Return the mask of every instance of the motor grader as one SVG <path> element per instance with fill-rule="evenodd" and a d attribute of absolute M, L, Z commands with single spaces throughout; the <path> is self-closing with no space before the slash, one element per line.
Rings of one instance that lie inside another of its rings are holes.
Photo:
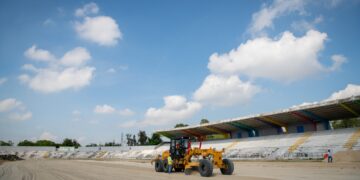
<path fill-rule="evenodd" d="M 193 170 L 197 169 L 202 177 L 208 177 L 212 176 L 213 172 L 213 168 L 219 168 L 223 175 L 232 175 L 234 168 L 233 162 L 231 160 L 222 158 L 222 154 L 224 153 L 224 149 L 219 151 L 215 149 L 211 148 L 207 149 L 201 149 L 202 140 L 198 137 L 199 143 L 199 147 L 191 148 L 191 139 L 188 137 L 180 137 L 182 138 L 171 139 L 170 144 L 170 149 L 163 152 L 162 155 L 153 160 L 155 163 L 155 172 L 168 172 L 168 166 L 167 159 L 170 155 L 173 161 L 173 162 L 171 171 L 179 172 L 183 172 L 187 175 L 191 174 Z"/>

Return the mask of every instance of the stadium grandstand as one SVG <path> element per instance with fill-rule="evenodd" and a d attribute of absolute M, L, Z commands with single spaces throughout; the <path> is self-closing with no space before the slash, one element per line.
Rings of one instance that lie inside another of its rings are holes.
<path fill-rule="evenodd" d="M 359 118 L 360 110 L 360 96 L 354 96 L 348 98 L 294 107 L 280 111 L 249 116 L 229 119 L 211 123 L 157 131 L 156 132 L 166 137 L 171 138 L 181 137 L 185 136 L 190 137 L 208 137 L 204 141 L 191 143 L 193 147 L 201 145 L 202 148 L 206 148 L 225 149 L 224 157 L 232 159 L 243 160 L 278 160 L 301 159 L 323 159 L 323 156 L 329 148 L 335 153 L 345 151 L 360 150 L 360 128 L 354 128 L 332 129 L 331 121 L 338 120 L 346 120 L 355 118 Z M 0 147 L 0 154 L 15 154 L 22 158 L 28 159 L 33 158 L 37 159 L 41 158 L 78 159 L 151 159 L 169 149 L 169 143 L 163 143 L 156 146 L 138 146 L 104 147 L 100 150 L 96 147 L 81 147 L 72 151 L 57 151 L 52 147 Z"/>
<path fill-rule="evenodd" d="M 197 137 L 216 134 L 222 134 L 226 137 L 234 139 L 235 138 L 255 137 L 273 135 L 282 134 L 301 133 L 313 131 L 332 130 L 331 121 L 343 119 L 342 120 L 359 117 L 360 111 L 360 96 L 354 96 L 349 98 L 310 104 L 310 105 L 297 106 L 279 111 L 242 117 L 223 120 L 217 122 L 185 127 L 159 131 L 155 132 L 170 138 L 174 137 L 189 136 L 195 136 Z"/>
<path fill-rule="evenodd" d="M 155 132 L 169 138 L 173 138 L 185 136 L 196 137 L 207 137 L 212 138 L 216 135 L 223 138 L 222 140 L 212 140 L 203 142 L 202 147 L 206 148 L 210 147 L 226 149 L 225 157 L 236 159 L 292 159 L 296 158 L 305 159 L 321 159 L 326 151 L 330 149 L 335 153 L 339 151 L 352 150 L 359 150 L 360 129 L 353 128 L 333 130 L 331 121 L 338 120 L 346 120 L 360 117 L 360 96 L 353 96 L 348 98 L 296 106 L 276 112 L 267 113 L 223 120 L 216 122 L 166 130 L 162 130 Z"/>

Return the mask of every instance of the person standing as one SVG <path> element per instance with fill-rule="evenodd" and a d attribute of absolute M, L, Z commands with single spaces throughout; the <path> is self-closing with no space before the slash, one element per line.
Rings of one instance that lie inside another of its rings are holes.
<path fill-rule="evenodd" d="M 173 161 L 171 157 L 172 156 L 168 156 L 167 160 L 168 162 L 168 173 L 170 174 L 172 170 L 172 167 Z"/>
<path fill-rule="evenodd" d="M 332 163 L 333 159 L 332 153 L 330 149 L 329 148 L 327 153 L 328 157 L 328 163 Z"/>

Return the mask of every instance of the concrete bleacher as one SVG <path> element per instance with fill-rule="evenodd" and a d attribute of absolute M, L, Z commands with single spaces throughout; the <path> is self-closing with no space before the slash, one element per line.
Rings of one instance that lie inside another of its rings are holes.
<path fill-rule="evenodd" d="M 243 160 L 266 160 L 289 159 L 322 159 L 324 153 L 326 153 L 327 149 L 331 149 L 334 153 L 351 149 L 354 150 L 360 150 L 360 128 L 346 128 L 348 129 L 331 130 L 312 132 L 288 134 L 266 136 L 236 139 L 215 140 L 202 142 L 202 148 L 214 148 L 218 150 L 225 149 L 224 158 Z M 169 143 L 164 143 L 157 146 L 143 146 L 121 147 L 103 147 L 100 149 L 97 147 L 82 147 L 73 151 L 57 151 L 52 147 L 0 147 L 0 154 L 17 154 L 19 157 L 27 159 L 31 158 L 35 159 L 42 158 L 82 159 L 151 159 L 160 154 L 164 151 L 169 149 Z M 200 142 L 193 142 L 191 147 L 198 147 Z"/>

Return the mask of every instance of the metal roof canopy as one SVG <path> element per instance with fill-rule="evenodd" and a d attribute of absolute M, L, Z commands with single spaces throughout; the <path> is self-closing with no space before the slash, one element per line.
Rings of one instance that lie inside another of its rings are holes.
<path fill-rule="evenodd" d="M 293 107 L 279 111 L 269 113 L 265 113 L 223 120 L 211 123 L 196 125 L 165 130 L 159 130 L 154 132 L 170 138 L 173 137 L 180 137 L 185 136 L 196 137 L 217 134 L 226 133 L 240 129 L 251 132 L 271 126 L 279 128 L 286 127 L 290 125 L 297 124 L 300 122 L 305 123 L 314 123 L 324 121 L 328 121 L 353 118 L 360 116 L 360 95 L 358 96 L 354 96 L 347 98 L 321 102 L 319 103 L 314 103 L 307 105 L 302 105 Z"/>

